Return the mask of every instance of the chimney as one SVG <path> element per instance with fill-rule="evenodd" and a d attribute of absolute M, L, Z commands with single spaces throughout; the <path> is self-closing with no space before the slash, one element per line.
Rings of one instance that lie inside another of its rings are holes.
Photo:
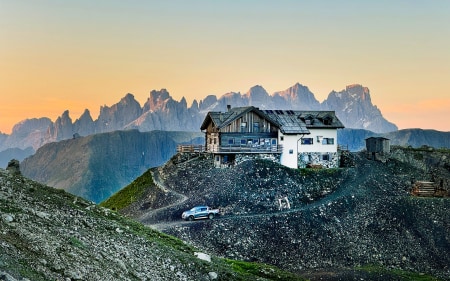
<path fill-rule="evenodd" d="M 227 111 L 230 111 L 231 107 L 232 106 L 228 104 L 227 107 Z"/>

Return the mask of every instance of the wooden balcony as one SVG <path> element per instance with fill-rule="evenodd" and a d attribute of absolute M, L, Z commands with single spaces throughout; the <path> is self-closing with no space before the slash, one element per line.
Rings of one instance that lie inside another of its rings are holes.
<path fill-rule="evenodd" d="M 282 145 L 273 146 L 255 145 L 227 145 L 223 146 L 215 145 L 209 145 L 206 147 L 203 145 L 177 145 L 177 153 L 199 153 L 204 152 L 220 154 L 230 154 L 228 153 L 237 154 L 248 154 L 263 153 L 267 154 L 278 153 L 282 153 L 283 148 Z"/>
<path fill-rule="evenodd" d="M 206 147 L 203 145 L 178 145 L 177 148 L 177 152 L 179 153 L 183 153 L 187 152 L 192 153 L 199 153 L 204 152 L 206 151 Z"/>
<path fill-rule="evenodd" d="M 220 154 L 225 154 L 230 153 L 237 154 L 268 153 L 282 153 L 283 147 L 282 149 L 282 145 L 271 146 L 257 145 L 221 145 L 223 146 L 215 145 L 209 145 L 207 151 L 208 152 Z"/>

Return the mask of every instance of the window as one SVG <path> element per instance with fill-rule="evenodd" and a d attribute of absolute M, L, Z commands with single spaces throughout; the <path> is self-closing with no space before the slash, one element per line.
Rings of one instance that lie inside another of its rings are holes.
<path fill-rule="evenodd" d="M 272 139 L 271 141 L 271 145 L 274 146 L 278 145 L 277 144 L 277 139 Z"/>
<path fill-rule="evenodd" d="M 230 138 L 228 141 L 229 146 L 230 145 L 233 145 L 235 142 L 234 138 Z"/>
<path fill-rule="evenodd" d="M 323 124 L 326 125 L 331 125 L 332 123 L 332 118 L 328 116 L 323 119 Z"/>
<path fill-rule="evenodd" d="M 330 159 L 330 158 L 329 154 L 323 154 L 322 156 L 322 160 L 327 161 L 331 160 Z"/>
<path fill-rule="evenodd" d="M 280 141 L 284 141 L 284 136 L 280 136 Z"/>
<path fill-rule="evenodd" d="M 241 125 L 241 132 L 246 132 L 247 124 L 246 122 L 242 122 Z"/>
<path fill-rule="evenodd" d="M 334 138 L 323 138 L 322 143 L 324 145 L 333 145 L 334 143 Z"/>
<path fill-rule="evenodd" d="M 290 149 L 289 152 L 289 154 L 293 154 L 293 149 Z"/>
<path fill-rule="evenodd" d="M 301 140 L 301 144 L 304 145 L 312 145 L 313 143 L 313 138 L 302 138 Z"/>
<path fill-rule="evenodd" d="M 241 145 L 246 145 L 247 143 L 246 139 L 241 139 L 241 143 L 240 141 Z"/>
<path fill-rule="evenodd" d="M 256 133 L 260 132 L 260 126 L 259 122 L 254 122 L 253 125 L 253 132 L 257 132 Z"/>

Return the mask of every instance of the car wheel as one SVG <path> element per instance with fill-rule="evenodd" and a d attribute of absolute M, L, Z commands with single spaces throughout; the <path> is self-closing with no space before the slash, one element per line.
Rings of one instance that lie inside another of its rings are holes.
<path fill-rule="evenodd" d="M 189 216 L 188 219 L 189 221 L 193 221 L 194 220 L 194 216 Z"/>
<path fill-rule="evenodd" d="M 214 213 L 213 215 L 212 213 L 208 215 L 209 220 L 210 219 L 213 219 L 214 217 Z"/>

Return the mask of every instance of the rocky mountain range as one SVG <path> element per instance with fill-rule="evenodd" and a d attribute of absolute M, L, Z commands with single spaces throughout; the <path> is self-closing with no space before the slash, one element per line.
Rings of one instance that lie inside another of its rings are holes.
<path fill-rule="evenodd" d="M 73 121 L 68 111 L 64 111 L 62 115 L 53 122 L 47 117 L 29 119 L 22 121 L 14 126 L 11 135 L 0 134 L 0 152 L 10 148 L 18 148 L 24 150 L 32 147 L 34 151 L 46 143 L 69 139 L 75 136 L 82 136 L 119 130 L 136 129 L 142 132 L 155 130 L 174 131 L 185 131 L 198 132 L 201 124 L 208 111 L 225 111 L 228 104 L 233 107 L 253 105 L 263 109 L 323 110 L 334 110 L 347 128 L 365 129 L 378 133 L 396 131 L 397 127 L 382 116 L 381 112 L 371 101 L 369 89 L 360 85 L 352 85 L 339 92 L 332 91 L 326 100 L 321 103 L 315 98 L 313 93 L 307 87 L 298 83 L 287 89 L 270 94 L 261 86 L 254 86 L 246 93 L 232 92 L 224 94 L 220 97 L 210 95 L 199 101 L 195 100 L 189 107 L 184 97 L 179 101 L 174 100 L 166 89 L 156 90 L 151 91 L 148 100 L 141 106 L 132 94 L 127 94 L 117 103 L 111 106 L 101 106 L 98 118 L 94 120 L 87 108 L 79 118 Z"/>

